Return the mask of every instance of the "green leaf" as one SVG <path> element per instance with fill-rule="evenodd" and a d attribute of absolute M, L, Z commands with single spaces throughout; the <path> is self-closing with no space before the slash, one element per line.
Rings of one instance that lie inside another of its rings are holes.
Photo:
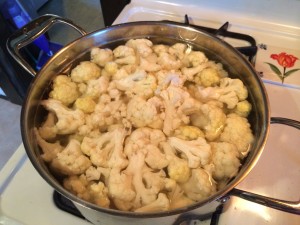
<path fill-rule="evenodd" d="M 293 69 L 289 71 L 284 74 L 284 77 L 288 77 L 289 76 L 293 73 L 299 70 L 300 70 L 300 69 Z"/>
<path fill-rule="evenodd" d="M 271 70 L 281 78 L 282 78 L 282 74 L 278 68 L 274 65 L 270 63 L 264 62 L 270 66 Z"/>

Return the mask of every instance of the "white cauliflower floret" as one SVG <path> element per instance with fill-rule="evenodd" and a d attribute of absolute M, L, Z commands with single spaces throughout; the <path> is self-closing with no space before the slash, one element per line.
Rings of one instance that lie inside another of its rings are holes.
<path fill-rule="evenodd" d="M 84 173 L 91 165 L 91 162 L 88 157 L 85 156 L 81 150 L 79 141 L 72 139 L 71 139 L 68 144 L 62 151 L 57 153 L 57 157 L 52 160 L 51 163 L 51 168 L 60 173 L 66 175 L 76 175 Z"/>
<path fill-rule="evenodd" d="M 194 126 L 190 126 L 186 125 L 187 126 L 181 126 L 174 131 L 174 136 L 181 139 L 186 140 L 194 140 L 198 138 L 199 137 L 205 137 L 204 133 L 203 132 L 200 128 Z"/>
<path fill-rule="evenodd" d="M 196 202 L 186 196 L 184 193 L 184 192 L 180 186 L 181 185 L 175 184 L 173 188 L 172 186 L 172 190 L 169 194 L 168 192 L 168 197 L 170 201 L 170 207 L 171 209 L 175 209 L 184 207 L 189 206 L 194 203 Z"/>
<path fill-rule="evenodd" d="M 132 154 L 134 154 L 139 151 L 143 152 L 145 156 L 145 161 L 151 168 L 156 169 L 162 169 L 168 165 L 168 161 L 165 156 L 163 152 L 160 148 L 159 143 L 166 140 L 166 138 L 164 134 L 161 130 L 144 127 L 145 128 L 139 128 L 133 131 L 130 136 L 126 139 L 124 151 L 128 158 L 130 159 Z"/>
<path fill-rule="evenodd" d="M 51 162 L 54 158 L 56 158 L 58 153 L 62 151 L 64 149 L 61 145 L 59 141 L 56 141 L 53 143 L 48 142 L 41 137 L 39 132 L 37 128 L 34 128 L 34 132 L 36 139 L 37 143 L 41 149 L 43 153 L 41 156 L 43 160 L 47 162 Z"/>
<path fill-rule="evenodd" d="M 205 139 L 200 137 L 195 140 L 190 141 L 186 141 L 175 137 L 169 137 L 168 142 L 177 152 L 183 153 L 184 157 L 186 157 L 188 161 L 188 164 L 190 168 L 196 168 L 200 166 L 204 166 L 210 163 L 212 155 L 211 148 L 209 144 L 207 143 Z"/>
<path fill-rule="evenodd" d="M 144 70 L 148 72 L 155 72 L 161 70 L 161 65 L 158 64 L 158 58 L 156 54 L 153 53 L 144 58 L 142 56 L 140 59 L 140 66 L 139 64 L 140 69 Z"/>
<path fill-rule="evenodd" d="M 88 181 L 84 175 L 79 175 L 81 176 L 71 176 L 67 178 L 64 179 L 63 184 L 66 189 L 73 193 L 80 198 L 84 199 L 85 200 L 96 204 L 102 207 L 109 208 L 110 204 L 110 201 L 108 197 L 108 193 L 107 189 L 103 183 L 101 182 L 95 183 L 97 182 L 92 182 Z"/>
<path fill-rule="evenodd" d="M 112 167 L 124 168 L 127 166 L 128 162 L 123 152 L 123 144 L 126 134 L 125 130 L 121 128 L 118 128 L 112 131 L 107 132 L 98 137 L 92 138 L 85 136 L 81 144 L 81 148 L 84 153 L 89 156 L 91 161 L 93 165 L 100 167 L 105 167 L 114 168 Z"/>
<path fill-rule="evenodd" d="M 168 49 L 168 52 L 172 55 L 176 56 L 176 57 L 181 60 L 190 52 L 187 52 L 188 48 L 187 44 L 181 43 L 177 43 L 173 45 Z"/>
<path fill-rule="evenodd" d="M 76 83 L 72 82 L 71 78 L 65 75 L 58 75 L 53 81 L 52 91 L 49 93 L 49 97 L 60 101 L 65 105 L 67 105 L 67 106 L 71 104 L 79 97 L 80 93 Z"/>
<path fill-rule="evenodd" d="M 161 113 L 162 102 L 159 98 L 155 97 L 150 98 L 148 101 L 138 96 L 135 96 L 128 102 L 127 107 L 127 119 L 131 122 L 133 126 L 137 128 L 142 127 L 149 127 L 153 128 L 158 129 L 162 128 L 163 124 L 163 117 Z"/>
<path fill-rule="evenodd" d="M 210 143 L 213 154 L 212 157 L 212 162 L 214 165 L 214 169 L 212 173 L 213 178 L 216 180 L 220 180 L 229 179 L 235 176 L 236 176 L 237 173 L 241 164 L 239 158 L 239 152 L 234 144 L 223 142 L 212 142 L 214 143 Z"/>
<path fill-rule="evenodd" d="M 226 117 L 222 109 L 214 105 L 208 104 L 204 104 L 200 106 L 200 110 L 196 113 L 192 114 L 190 118 L 191 122 L 192 125 L 201 128 L 205 133 L 205 137 L 210 141 L 212 141 L 219 137 L 225 125 Z"/>
<path fill-rule="evenodd" d="M 137 64 L 138 60 L 135 54 L 135 50 L 129 46 L 121 45 L 119 46 L 113 50 L 113 53 L 115 58 L 114 62 L 118 63 L 116 64 L 126 65 Z"/>
<path fill-rule="evenodd" d="M 85 122 L 84 113 L 80 110 L 78 109 L 74 110 L 70 109 L 65 106 L 59 101 L 52 99 L 47 99 L 49 100 L 44 100 L 40 103 L 49 111 L 55 113 L 58 120 L 55 125 L 58 134 L 71 134 L 76 132 L 80 126 L 82 126 Z"/>
<path fill-rule="evenodd" d="M 188 115 L 199 109 L 199 103 L 195 99 L 190 96 L 188 92 L 181 88 L 174 86 L 170 85 L 166 90 L 161 91 L 160 96 L 163 100 L 165 108 L 165 116 L 163 130 L 164 133 L 169 136 L 172 135 L 173 131 L 183 124 L 187 124 L 190 122 Z"/>
<path fill-rule="evenodd" d="M 102 76 L 97 79 L 92 79 L 86 82 L 87 83 L 85 88 L 83 92 L 82 90 L 82 95 L 85 96 L 91 97 L 96 100 L 97 99 L 98 99 L 100 95 L 106 92 L 109 86 L 109 80 L 106 76 Z"/>
<path fill-rule="evenodd" d="M 165 211 L 169 210 L 170 206 L 170 202 L 168 198 L 165 194 L 161 193 L 159 193 L 157 199 L 153 202 L 149 204 L 135 210 L 135 212 L 158 212 Z"/>
<path fill-rule="evenodd" d="M 195 201 L 200 201 L 205 199 L 210 196 L 216 192 L 216 185 L 215 183 L 208 172 L 201 168 L 196 168 L 198 169 L 192 169 L 192 174 L 189 180 L 181 185 L 181 186 L 188 198 L 189 198 Z"/>
<path fill-rule="evenodd" d="M 234 144 L 237 148 L 240 153 L 240 158 L 242 158 L 246 156 L 250 149 L 251 145 L 254 140 L 254 137 L 252 133 L 250 125 L 247 119 L 243 117 L 241 117 L 236 114 L 229 114 L 227 117 L 225 126 L 224 130 L 220 136 L 220 141 L 222 141 Z"/>
<path fill-rule="evenodd" d="M 100 66 L 103 67 L 109 62 L 113 61 L 113 54 L 112 50 L 107 48 L 105 49 L 96 48 L 92 48 L 91 51 L 90 56 L 91 54 L 91 62 L 95 63 Z"/>
<path fill-rule="evenodd" d="M 197 95 L 202 101 L 216 100 L 220 101 L 226 104 L 228 109 L 232 109 L 236 106 L 239 101 L 241 101 L 245 100 L 248 96 L 248 92 L 242 81 L 239 79 L 233 79 L 225 77 L 220 80 L 220 85 L 215 87 L 210 87 L 204 88 L 199 86 Z"/>
<path fill-rule="evenodd" d="M 97 79 L 101 74 L 101 69 L 95 63 L 88 61 L 83 61 L 73 69 L 72 68 L 71 75 L 71 80 L 77 83 L 84 83 L 92 79 Z"/>
<path fill-rule="evenodd" d="M 159 55 L 158 60 L 158 64 L 161 65 L 162 69 L 169 70 L 176 70 L 180 68 L 182 64 L 181 62 L 182 61 L 178 59 L 177 60 L 175 56 L 165 52 L 161 52 Z"/>
<path fill-rule="evenodd" d="M 134 95 L 138 95 L 143 97 L 148 98 L 153 96 L 157 86 L 157 82 L 155 76 L 148 74 L 143 70 L 139 70 L 124 78 L 117 80 L 114 81 L 116 85 L 117 88 L 122 91 L 125 91 L 129 96 Z"/>
<path fill-rule="evenodd" d="M 158 55 L 160 55 L 162 53 L 168 53 L 169 49 L 169 46 L 167 45 L 160 44 L 156 44 L 155 46 L 154 44 L 152 48 L 154 52 Z"/>
<path fill-rule="evenodd" d="M 205 63 L 208 62 L 208 59 L 203 52 L 199 51 L 191 51 L 189 54 L 185 55 L 184 64 L 185 62 L 186 67 L 196 67 Z"/>
<path fill-rule="evenodd" d="M 130 47 L 136 50 L 138 54 L 142 57 L 146 57 L 150 55 L 153 51 L 151 47 L 152 47 L 153 43 L 150 40 L 146 39 L 130 39 L 130 40 L 126 42 L 125 46 L 126 46 Z"/>
<path fill-rule="evenodd" d="M 48 140 L 54 139 L 56 137 L 58 130 L 57 132 L 57 127 L 55 125 L 56 121 L 56 117 L 54 113 L 50 112 L 47 115 L 46 119 L 43 123 L 38 129 L 40 135 L 43 139 Z"/>
<path fill-rule="evenodd" d="M 185 80 L 180 71 L 170 70 L 159 70 L 155 75 L 157 79 L 158 83 L 158 86 L 156 91 L 154 91 L 158 94 L 163 90 L 167 88 L 170 85 L 179 87 L 183 87 Z"/>
<path fill-rule="evenodd" d="M 167 159 L 169 161 L 167 169 L 168 174 L 171 179 L 174 180 L 179 183 L 183 183 L 187 181 L 189 179 L 190 175 L 190 169 L 188 163 L 188 161 L 177 156 L 174 148 L 172 148 L 170 144 L 166 142 L 162 142 L 161 145 L 163 149 Z"/>

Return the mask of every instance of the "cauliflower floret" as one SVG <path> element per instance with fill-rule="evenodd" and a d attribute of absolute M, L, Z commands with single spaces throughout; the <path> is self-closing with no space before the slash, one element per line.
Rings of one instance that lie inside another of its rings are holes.
<path fill-rule="evenodd" d="M 88 61 L 83 61 L 73 69 L 72 68 L 71 75 L 71 80 L 77 83 L 84 83 L 92 79 L 97 79 L 101 74 L 101 69 L 95 63 Z"/>
<path fill-rule="evenodd" d="M 180 71 L 170 70 L 159 70 L 155 75 L 157 78 L 158 84 L 157 89 L 154 93 L 159 94 L 162 90 L 166 89 L 169 85 L 180 87 L 183 87 L 185 80 Z"/>
<path fill-rule="evenodd" d="M 203 52 L 199 51 L 192 51 L 188 54 L 184 56 L 186 57 L 183 59 L 186 66 L 187 67 L 196 67 L 200 65 L 204 64 L 209 61 L 208 60 L 208 59 Z"/>
<path fill-rule="evenodd" d="M 70 134 L 75 133 L 78 129 L 79 127 L 83 125 L 85 121 L 84 114 L 81 110 L 78 109 L 74 110 L 70 109 L 65 106 L 59 101 L 52 99 L 47 99 L 49 100 L 44 100 L 40 103 L 49 111 L 55 113 L 58 119 L 58 120 L 55 125 L 58 134 Z"/>
<path fill-rule="evenodd" d="M 220 75 L 219 75 L 217 70 L 213 68 L 208 67 L 208 68 L 203 69 L 201 72 L 195 75 L 194 80 L 196 84 L 201 85 L 205 87 L 214 86 L 218 85 L 220 82 Z"/>
<path fill-rule="evenodd" d="M 113 50 L 113 52 L 115 59 L 114 61 L 118 64 L 125 65 L 137 64 L 138 62 L 138 60 L 135 54 L 135 50 L 129 46 L 121 45 L 119 46 Z"/>
<path fill-rule="evenodd" d="M 196 168 L 200 166 L 204 166 L 208 164 L 211 160 L 212 154 L 210 145 L 205 141 L 205 139 L 200 137 L 195 140 L 190 141 L 186 141 L 175 137 L 169 137 L 168 142 L 172 147 L 181 153 L 183 153 L 185 158 L 187 158 L 189 167 L 192 168 Z"/>
<path fill-rule="evenodd" d="M 200 86 L 198 87 L 198 91 L 196 94 L 199 99 L 203 101 L 216 100 L 220 101 L 226 104 L 228 109 L 232 109 L 236 106 L 239 101 L 241 101 L 245 100 L 248 96 L 248 92 L 242 81 L 239 79 L 232 79 L 227 77 L 220 79 L 220 85 L 215 87 L 208 87 L 204 88 Z"/>
<path fill-rule="evenodd" d="M 107 62 L 104 67 L 104 69 L 108 74 L 112 76 L 118 72 L 119 68 L 118 69 L 118 64 L 114 62 Z"/>
<path fill-rule="evenodd" d="M 58 130 L 57 132 L 57 127 L 55 125 L 56 121 L 56 117 L 54 113 L 50 112 L 47 115 L 47 117 L 43 124 L 38 129 L 40 135 L 43 139 L 48 140 L 54 139 L 56 137 Z"/>
<path fill-rule="evenodd" d="M 142 57 L 146 57 L 150 55 L 153 51 L 151 47 L 152 47 L 153 43 L 150 40 L 146 39 L 130 39 L 130 40 L 126 42 L 125 46 L 126 46 L 130 47 L 136 50 L 138 54 Z"/>
<path fill-rule="evenodd" d="M 214 143 L 210 143 L 213 154 L 212 157 L 212 162 L 214 165 L 214 169 L 212 173 L 213 178 L 216 180 L 220 180 L 229 179 L 235 176 L 236 176 L 237 173 L 241 164 L 239 158 L 239 152 L 234 144 L 232 144 L 224 142 L 212 142 Z"/>
<path fill-rule="evenodd" d="M 109 86 L 109 80 L 106 76 L 102 76 L 97 79 L 92 79 L 86 82 L 85 89 L 82 91 L 82 95 L 85 96 L 91 97 L 96 100 L 97 99 L 98 99 L 100 95 L 106 92 Z"/>
<path fill-rule="evenodd" d="M 222 141 L 234 144 L 237 148 L 240 153 L 240 158 L 244 158 L 246 156 L 250 149 L 251 145 L 254 140 L 254 137 L 252 133 L 250 125 L 247 119 L 243 117 L 241 117 L 236 114 L 229 114 L 227 117 L 225 126 L 224 130 L 221 134 L 219 139 Z"/>
<path fill-rule="evenodd" d="M 181 185 L 181 186 L 188 198 L 189 198 L 195 201 L 200 201 L 205 199 L 210 196 L 216 192 L 216 185 L 215 183 L 208 172 L 201 168 L 196 168 L 198 169 L 192 169 L 192 171 L 190 179 L 186 182 L 182 184 Z"/>
<path fill-rule="evenodd" d="M 236 106 L 232 111 L 232 113 L 234 113 L 242 117 L 243 117 L 247 118 L 250 113 L 252 109 L 252 107 L 251 103 L 246 100 L 240 102 L 238 102 Z"/>
<path fill-rule="evenodd" d="M 169 49 L 169 46 L 167 45 L 160 44 L 156 44 L 155 46 L 154 44 L 152 48 L 153 50 L 158 56 L 162 53 L 168 53 Z"/>
<path fill-rule="evenodd" d="M 107 48 L 105 49 L 96 48 L 92 48 L 91 51 L 90 56 L 91 54 L 91 62 L 95 63 L 100 66 L 103 67 L 109 62 L 113 61 L 113 54 L 112 50 Z"/>
<path fill-rule="evenodd" d="M 153 202 L 149 204 L 135 210 L 135 212 L 158 212 L 165 211 L 169 210 L 170 206 L 170 202 L 168 198 L 165 194 L 161 193 L 159 193 L 157 199 Z"/>
<path fill-rule="evenodd" d="M 190 122 L 188 115 L 195 111 L 199 110 L 199 103 L 195 99 L 190 96 L 188 92 L 181 88 L 174 86 L 170 85 L 167 89 L 161 91 L 160 96 L 163 100 L 165 108 L 165 116 L 163 130 L 164 133 L 169 136 L 172 135 L 173 131 L 183 124 L 187 124 Z"/>
<path fill-rule="evenodd" d="M 81 97 L 76 100 L 74 105 L 76 109 L 80 109 L 81 110 L 85 113 L 92 113 L 94 111 L 96 104 L 92 97 L 86 96 L 88 97 Z"/>
<path fill-rule="evenodd" d="M 190 175 L 190 169 L 188 163 L 188 161 L 177 156 L 175 152 L 176 152 L 175 149 L 172 148 L 170 144 L 166 142 L 162 142 L 161 145 L 165 153 L 167 160 L 169 161 L 167 169 L 168 174 L 171 179 L 174 180 L 179 183 L 183 183 L 187 181 L 189 179 Z"/>
<path fill-rule="evenodd" d="M 98 137 L 92 138 L 85 136 L 81 144 L 81 148 L 83 153 L 90 157 L 91 163 L 96 166 L 101 167 L 107 167 L 111 168 L 116 167 L 123 169 L 127 166 L 128 162 L 123 152 L 123 144 L 126 134 L 125 130 L 121 128 L 118 128 L 112 131 L 107 132 Z"/>
<path fill-rule="evenodd" d="M 96 204 L 102 207 L 109 208 L 110 204 L 110 201 L 108 197 L 108 191 L 104 184 L 101 182 L 95 183 L 97 182 L 89 182 L 84 175 L 79 175 L 81 176 L 71 176 L 67 178 L 64 179 L 63 184 L 66 189 L 73 193 L 80 198 L 81 198 L 85 200 Z"/>
<path fill-rule="evenodd" d="M 187 52 L 189 49 L 187 45 L 188 44 L 181 43 L 177 43 L 173 45 L 168 49 L 168 50 L 170 54 L 175 56 L 179 59 L 181 60 L 190 52 Z"/>
<path fill-rule="evenodd" d="M 155 72 L 161 70 L 161 65 L 157 64 L 158 62 L 158 58 L 156 54 L 152 53 L 145 58 L 140 57 L 140 63 L 139 67 L 143 70 L 147 71 L 148 72 Z"/>
<path fill-rule="evenodd" d="M 147 101 L 142 98 L 138 96 L 134 96 L 128 103 L 127 108 L 127 119 L 131 122 L 133 126 L 137 128 L 142 127 L 149 127 L 158 129 L 162 128 L 163 122 L 163 116 L 160 114 L 161 112 L 162 103 L 159 98 L 155 97 L 151 98 Z"/>
<path fill-rule="evenodd" d="M 57 153 L 57 157 L 52 160 L 51 163 L 51 168 L 60 173 L 66 175 L 76 175 L 84 173 L 91 165 L 91 162 L 88 157 L 85 156 L 82 152 L 80 146 L 80 142 L 76 140 L 72 139 L 71 139 L 68 144 L 62 151 Z"/>
<path fill-rule="evenodd" d="M 119 90 L 124 91 L 130 96 L 134 94 L 134 95 L 138 95 L 143 97 L 148 98 L 153 96 L 157 86 L 157 82 L 155 76 L 148 74 L 143 70 L 139 70 L 124 78 L 115 81 L 116 86 Z"/>
<path fill-rule="evenodd" d="M 226 119 L 226 115 L 224 114 L 223 110 L 218 107 L 214 105 L 208 104 L 204 104 L 200 106 L 200 110 L 196 113 L 192 114 L 190 118 L 191 122 L 192 125 L 200 128 L 204 130 L 206 139 L 210 141 L 212 141 L 219 137 L 224 128 Z"/>
<path fill-rule="evenodd" d="M 124 152 L 130 160 L 132 154 L 134 154 L 139 151 L 143 152 L 145 156 L 145 161 L 151 168 L 156 169 L 162 169 L 168 165 L 168 161 L 165 156 L 163 152 L 160 148 L 159 143 L 166 140 L 165 136 L 161 130 L 144 127 L 145 128 L 139 128 L 133 131 L 130 136 L 126 140 L 124 150 Z"/>
<path fill-rule="evenodd" d="M 181 139 L 186 140 L 194 140 L 198 138 L 198 137 L 202 137 L 203 138 L 205 136 L 203 132 L 200 128 L 193 126 L 181 126 L 174 131 L 174 136 Z"/>
<path fill-rule="evenodd" d="M 170 207 L 171 209 L 175 209 L 184 207 L 189 206 L 194 203 L 196 202 L 186 196 L 184 193 L 184 192 L 180 186 L 181 185 L 175 184 L 173 188 L 172 186 L 172 190 L 169 194 L 168 192 L 168 197 L 170 201 Z"/>
<path fill-rule="evenodd" d="M 39 132 L 37 128 L 34 128 L 34 132 L 36 139 L 37 143 L 40 147 L 43 153 L 41 156 L 43 160 L 47 162 L 51 162 L 53 159 L 57 157 L 57 154 L 63 150 L 63 148 L 58 140 L 53 143 L 50 143 L 46 141 L 41 137 Z"/>
<path fill-rule="evenodd" d="M 177 60 L 175 56 L 165 52 L 161 52 L 159 55 L 158 62 L 159 65 L 161 65 L 162 69 L 169 70 L 176 70 L 180 68 L 182 64 L 181 62 L 182 61 L 178 59 Z"/>
<path fill-rule="evenodd" d="M 79 97 L 80 93 L 76 83 L 72 82 L 71 78 L 65 75 L 58 75 L 53 81 L 52 91 L 49 93 L 49 97 L 60 101 L 65 105 L 67 105 L 67 106 L 71 104 Z"/>

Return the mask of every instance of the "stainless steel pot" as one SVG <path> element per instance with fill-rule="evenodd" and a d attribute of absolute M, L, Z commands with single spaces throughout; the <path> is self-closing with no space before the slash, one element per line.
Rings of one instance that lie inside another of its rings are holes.
<path fill-rule="evenodd" d="M 283 118 L 270 118 L 268 98 L 265 88 L 253 67 L 242 55 L 231 46 L 218 38 L 207 33 L 187 26 L 162 22 L 136 22 L 112 26 L 88 34 L 81 28 L 75 25 L 70 21 L 54 15 L 45 15 L 31 22 L 8 39 L 7 46 L 11 54 L 23 67 L 35 77 L 30 87 L 22 108 L 21 121 L 21 128 L 23 141 L 27 154 L 35 168 L 44 179 L 57 191 L 72 201 L 83 215 L 94 224 L 103 224 L 107 225 L 120 224 L 141 224 L 148 225 L 156 224 L 167 225 L 172 224 L 188 214 L 196 214 L 205 217 L 226 201 L 231 195 L 236 196 L 261 204 L 295 214 L 300 214 L 300 203 L 274 199 L 243 191 L 235 188 L 247 175 L 257 162 L 264 148 L 269 132 L 270 123 L 280 123 L 300 129 L 300 122 Z M 221 190 L 207 199 L 187 207 L 165 212 L 147 213 L 124 212 L 111 209 L 105 209 L 80 199 L 63 188 L 61 184 L 50 172 L 40 156 L 40 150 L 36 142 L 33 132 L 33 128 L 41 123 L 46 113 L 39 104 L 40 100 L 46 97 L 50 81 L 58 74 L 68 71 L 86 57 L 91 48 L 96 46 L 105 47 L 114 47 L 130 39 L 147 37 L 156 43 L 171 44 L 177 42 L 185 42 L 202 51 L 211 59 L 222 63 L 231 76 L 240 78 L 248 88 L 250 100 L 253 106 L 253 111 L 249 118 L 255 138 L 249 154 L 246 158 L 237 176 Z M 19 55 L 19 49 L 26 45 L 48 30 L 55 23 L 65 23 L 80 32 L 83 36 L 64 47 L 47 62 L 38 73 Z"/>

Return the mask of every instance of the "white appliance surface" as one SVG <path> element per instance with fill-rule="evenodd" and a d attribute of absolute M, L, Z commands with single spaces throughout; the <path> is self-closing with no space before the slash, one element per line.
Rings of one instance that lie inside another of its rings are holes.
<path fill-rule="evenodd" d="M 218 1 L 190 0 L 182 2 L 178 0 L 168 1 L 132 0 L 116 19 L 115 24 L 132 21 L 149 20 L 170 20 L 184 22 L 184 14 L 188 14 L 192 24 L 217 28 L 227 21 L 230 23 L 229 31 L 244 33 L 253 36 L 259 44 L 266 44 L 269 50 L 276 51 L 290 52 L 300 58 L 300 18 L 299 14 L 300 0 L 263 0 L 225 1 Z M 90 223 L 60 210 L 55 207 L 52 198 L 53 189 L 44 181 L 34 169 L 26 154 L 22 144 L 0 172 L 0 225 L 7 225 L 64 225 L 68 224 L 83 225 Z M 295 201 L 300 198 L 300 153 L 299 148 L 300 144 L 299 131 L 290 127 L 275 124 L 271 125 L 270 134 L 262 155 L 255 167 L 250 173 L 236 188 L 271 197 Z M 256 69 L 264 74 L 263 80 L 269 97 L 272 117 L 284 117 L 300 121 L 300 89 L 297 83 L 300 79 L 300 74 L 293 75 L 294 80 L 287 78 L 284 86 L 271 75 L 271 71 L 264 62 L 270 62 L 266 55 L 265 50 L 259 49 L 256 64 Z M 255 224 L 290 225 L 300 225 L 300 217 L 295 215 L 273 209 L 232 196 L 227 203 L 218 224 L 223 225 L 236 224 L 251 225 Z M 300 68 L 299 59 L 295 64 L 294 68 Z M 196 224 L 210 224 L 209 220 Z"/>

